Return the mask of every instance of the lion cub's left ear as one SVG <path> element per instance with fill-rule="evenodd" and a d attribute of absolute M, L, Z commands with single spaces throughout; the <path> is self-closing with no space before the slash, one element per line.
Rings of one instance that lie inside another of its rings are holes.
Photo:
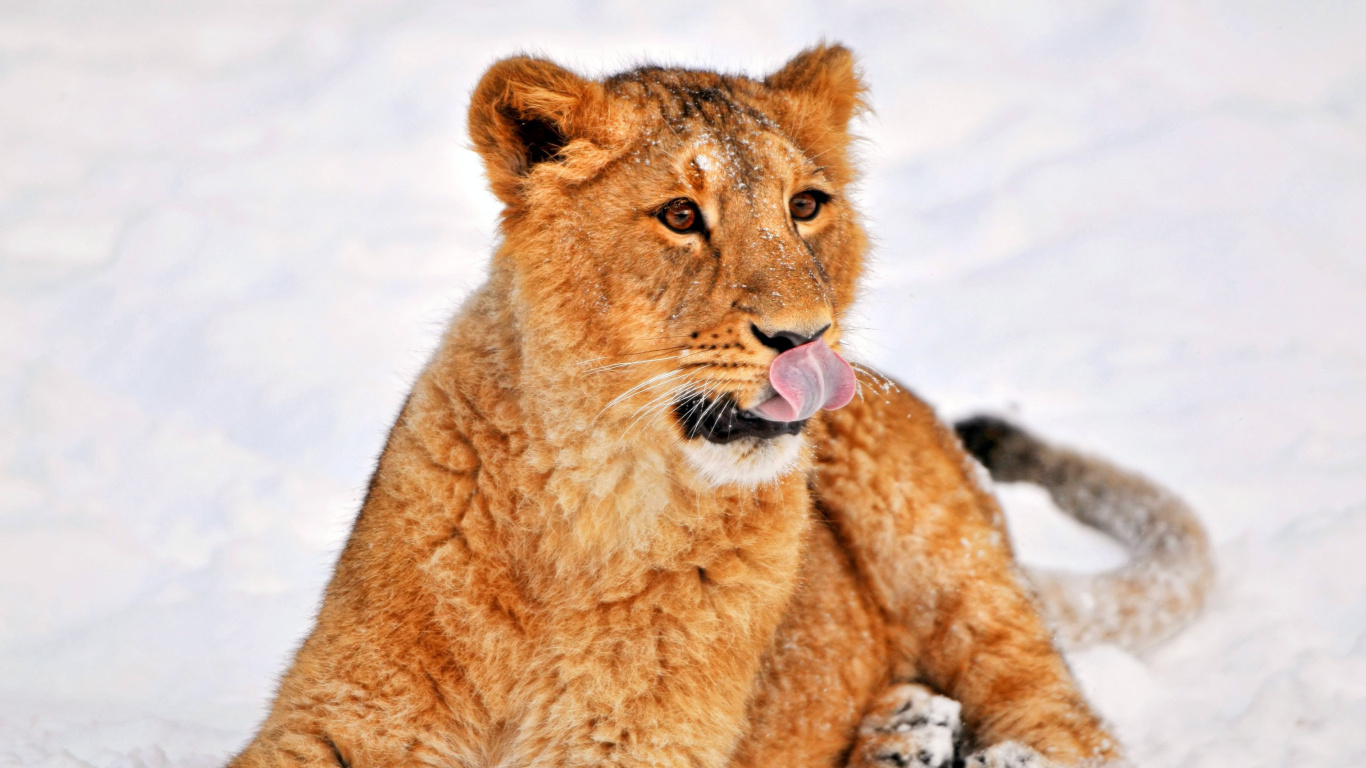
<path fill-rule="evenodd" d="M 843 148 L 849 141 L 848 126 L 854 116 L 867 109 L 864 95 L 866 88 L 859 75 L 852 52 L 843 46 L 821 44 L 798 54 L 779 70 L 765 79 L 764 84 L 782 98 L 777 108 L 779 121 L 806 150 L 818 155 Z"/>
<path fill-rule="evenodd" d="M 602 84 L 583 78 L 547 60 L 515 56 L 496 63 L 486 72 L 472 94 L 468 122 L 470 135 L 476 150 L 482 155 L 491 189 L 508 206 L 516 206 L 524 200 L 527 180 L 538 165 L 550 163 L 573 166 L 575 160 L 591 162 L 594 147 L 604 139 L 602 128 L 606 123 L 607 100 Z"/>

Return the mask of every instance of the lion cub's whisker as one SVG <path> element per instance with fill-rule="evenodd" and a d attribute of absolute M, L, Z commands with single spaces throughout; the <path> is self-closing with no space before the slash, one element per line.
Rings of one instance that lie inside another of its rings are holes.
<path fill-rule="evenodd" d="M 686 349 L 687 345 L 674 345 L 620 353 L 612 355 L 606 355 L 587 359 L 579 362 L 580 365 L 587 365 L 598 361 L 619 359 L 641 355 L 668 352 L 680 351 Z"/>
<path fill-rule="evenodd" d="M 594 422 L 605 412 L 636 394 L 655 388 L 680 377 L 687 375 L 688 371 L 676 370 L 671 370 L 656 375 L 637 384 L 615 397 L 604 406 L 594 418 Z"/>
<path fill-rule="evenodd" d="M 716 402 L 710 398 L 725 385 L 725 381 L 715 381 L 709 377 L 699 382 L 690 382 L 676 388 L 669 393 L 673 398 L 664 401 L 661 405 L 654 407 L 647 426 L 652 426 L 668 413 L 670 407 L 680 399 L 694 395 L 700 395 L 700 402 Z M 689 406 L 689 413 L 694 413 L 698 405 L 695 403 Z"/>
<path fill-rule="evenodd" d="M 679 377 L 686 375 L 686 371 L 672 370 L 658 374 L 635 385 L 615 397 L 605 406 L 604 410 L 608 409 L 617 405 L 642 391 L 647 391 Z"/>
<path fill-rule="evenodd" d="M 700 402 L 706 402 L 725 382 L 718 383 L 709 378 L 699 382 L 691 381 L 678 385 L 636 410 L 637 415 L 622 434 L 623 439 L 642 419 L 646 419 L 645 427 L 652 426 L 660 420 L 678 400 L 694 395 L 701 395 Z M 698 404 L 691 404 L 688 413 L 694 412 Z"/>
<path fill-rule="evenodd" d="M 684 397 L 695 394 L 700 395 L 700 402 L 717 402 L 712 400 L 712 396 L 722 388 L 726 382 L 715 382 L 709 378 L 702 382 L 704 386 L 699 389 L 695 387 L 690 391 L 681 392 L 680 397 Z M 665 409 L 657 410 L 651 421 L 657 421 L 668 411 Z M 690 415 L 696 411 L 698 403 L 689 404 L 687 413 Z"/>
<path fill-rule="evenodd" d="M 623 439 L 645 416 L 651 416 L 650 421 L 646 424 L 652 424 L 655 418 L 659 415 L 666 412 L 680 396 L 685 396 L 692 393 L 696 385 L 692 382 L 686 382 L 672 388 L 660 396 L 638 409 L 634 418 L 621 435 Z"/>
<path fill-rule="evenodd" d="M 615 363 L 601 366 L 585 371 L 585 375 L 589 375 L 632 366 L 672 360 L 677 359 L 677 356 L 668 356 L 644 360 Z"/>
<path fill-rule="evenodd" d="M 664 393 L 658 395 L 636 409 L 632 415 L 635 416 L 646 410 L 654 407 L 660 403 L 667 400 L 678 392 L 685 390 L 690 389 L 694 386 L 692 382 L 684 382 L 675 385 Z"/>
<path fill-rule="evenodd" d="M 724 407 L 724 401 L 720 398 L 713 399 L 709 399 L 709 403 L 702 413 L 700 418 L 704 420 L 713 413 L 713 410 L 719 407 Z"/>
<path fill-rule="evenodd" d="M 865 386 L 871 388 L 876 384 L 881 384 L 882 400 L 887 403 L 886 395 L 888 388 L 899 389 L 898 385 L 892 380 L 872 370 L 854 362 L 850 362 L 850 366 L 855 370 L 858 396 L 862 399 Z M 869 382 L 856 374 L 861 374 L 875 381 Z"/>

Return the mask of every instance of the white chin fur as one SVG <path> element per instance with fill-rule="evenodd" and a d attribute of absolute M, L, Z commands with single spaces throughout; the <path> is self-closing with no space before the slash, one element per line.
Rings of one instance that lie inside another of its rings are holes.
<path fill-rule="evenodd" d="M 694 468 L 705 480 L 714 485 L 732 484 L 750 487 L 777 480 L 795 467 L 800 457 L 803 440 L 802 435 L 781 435 L 771 439 L 744 438 L 725 444 L 718 444 L 699 439 L 685 441 L 682 445 L 683 451 Z"/>

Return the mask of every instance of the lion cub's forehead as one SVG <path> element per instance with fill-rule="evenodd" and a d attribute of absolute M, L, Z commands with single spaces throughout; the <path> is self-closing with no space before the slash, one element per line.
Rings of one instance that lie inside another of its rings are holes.
<path fill-rule="evenodd" d="M 795 174 L 818 172 L 818 168 L 784 137 L 771 131 L 758 131 L 740 134 L 718 134 L 704 129 L 685 138 L 677 154 L 677 159 L 714 183 L 718 181 L 743 184 L 747 181 L 758 181 L 773 175 L 783 177 Z"/>
<path fill-rule="evenodd" d="M 765 88 L 753 80 L 711 72 L 647 67 L 618 75 L 607 82 L 609 91 L 633 107 L 633 128 L 640 133 L 638 150 L 654 151 L 681 162 L 695 164 L 696 170 L 708 176 L 727 177 L 738 181 L 775 171 L 801 170 L 813 164 L 786 138 L 778 123 L 764 111 Z"/>
<path fill-rule="evenodd" d="M 784 138 L 774 133 L 764 132 L 749 136 L 718 136 L 705 132 L 690 139 L 682 146 L 673 163 L 673 172 L 680 185 L 690 189 L 704 204 L 704 209 L 714 216 L 716 201 L 741 197 L 746 201 L 745 208 L 755 215 L 786 218 L 786 198 L 803 179 L 814 177 L 820 171 Z"/>
<path fill-rule="evenodd" d="M 609 92 L 631 103 L 653 105 L 664 119 L 675 125 L 687 120 L 701 120 L 719 127 L 724 124 L 755 123 L 772 126 L 773 122 L 760 106 L 765 88 L 761 84 L 744 77 L 721 75 L 713 72 L 655 67 L 642 67 L 609 78 L 604 84 Z"/>

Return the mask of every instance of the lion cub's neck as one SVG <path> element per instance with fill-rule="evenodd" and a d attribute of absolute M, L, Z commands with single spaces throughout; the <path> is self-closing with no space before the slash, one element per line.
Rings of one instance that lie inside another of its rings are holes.
<path fill-rule="evenodd" d="M 550 380 L 555 365 L 528 364 L 510 280 L 495 270 L 493 278 L 473 296 L 452 326 L 423 378 L 446 395 L 440 399 L 455 415 L 410 413 L 435 428 L 448 429 L 474 450 L 485 486 L 498 490 L 488 507 L 492 522 L 527 540 L 516 548 L 523 552 L 552 552 L 559 566 L 593 568 L 606 582 L 619 583 L 641 571 L 705 568 L 724 552 L 730 556 L 773 532 L 786 541 L 806 522 L 805 484 L 799 474 L 759 488 L 718 488 L 692 477 L 675 444 L 650 434 L 623 438 L 614 427 L 595 423 L 592 401 L 563 382 Z M 410 404 L 410 410 L 431 407 L 425 402 Z"/>

